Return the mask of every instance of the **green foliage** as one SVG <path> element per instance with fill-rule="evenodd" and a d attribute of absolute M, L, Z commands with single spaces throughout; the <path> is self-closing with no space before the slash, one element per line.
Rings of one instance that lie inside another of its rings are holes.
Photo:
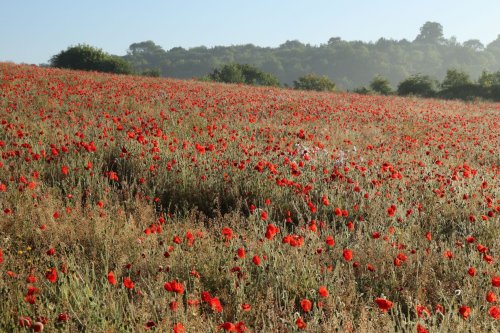
<path fill-rule="evenodd" d="M 392 89 L 391 89 L 389 81 L 385 78 L 379 75 L 376 75 L 370 83 L 370 89 L 375 92 L 384 95 L 388 95 L 392 93 Z"/>
<path fill-rule="evenodd" d="M 146 76 L 151 76 L 147 73 L 151 74 L 154 72 L 146 72 L 152 69 L 160 72 L 160 77 L 162 73 L 161 67 L 162 69 L 163 65 L 156 60 L 162 58 L 167 54 L 160 46 L 149 40 L 143 42 L 130 44 L 127 54 L 124 58 L 132 64 L 136 72 L 141 73 L 146 73 Z"/>
<path fill-rule="evenodd" d="M 482 93 L 482 97 L 494 100 L 495 101 L 500 101 L 500 71 L 493 73 L 489 73 L 484 71 L 478 80 L 478 84 L 480 88 Z"/>
<path fill-rule="evenodd" d="M 100 49 L 84 44 L 78 44 L 80 45 L 70 47 L 64 51 L 62 51 L 58 54 L 53 56 L 50 61 L 51 66 L 61 68 L 92 71 L 96 71 L 121 74 L 128 74 L 132 73 L 132 69 L 129 63 L 122 58 L 108 54 Z"/>
<path fill-rule="evenodd" d="M 229 63 L 247 63 L 275 76 L 282 83 L 293 87 L 293 81 L 312 72 L 326 76 L 335 83 L 338 89 L 352 90 L 357 87 L 367 86 L 375 75 L 380 74 L 393 83 L 401 82 L 413 73 L 421 73 L 442 81 L 448 68 L 458 67 L 466 71 L 474 80 L 480 76 L 482 70 L 497 71 L 500 67 L 500 37 L 483 48 L 479 41 L 472 39 L 460 44 L 455 38 L 444 39 L 443 34 L 443 27 L 437 22 L 427 22 L 415 33 L 416 39 L 411 41 L 405 39 L 397 40 L 382 38 L 378 42 L 346 41 L 339 37 L 333 36 L 317 46 L 302 43 L 298 41 L 287 41 L 277 47 L 261 47 L 250 44 L 242 45 L 207 47 L 202 46 L 190 48 L 175 47 L 166 51 L 152 41 L 148 41 L 132 44 L 124 58 L 132 64 L 136 72 L 140 73 L 149 68 L 160 68 L 163 76 L 179 78 L 198 78 L 212 73 L 213 69 Z"/>
<path fill-rule="evenodd" d="M 314 74 L 309 74 L 298 78 L 298 80 L 294 82 L 294 88 L 300 90 L 328 91 L 334 91 L 336 86 L 334 82 L 331 81 L 328 77 L 324 76 L 318 76 Z"/>
<path fill-rule="evenodd" d="M 434 97 L 437 92 L 437 81 L 432 79 L 430 76 L 420 74 L 416 74 L 411 76 L 403 81 L 399 83 L 397 91 L 398 95 L 402 96 L 413 95 L 423 97 Z"/>
<path fill-rule="evenodd" d="M 366 88 L 368 87 L 363 86 L 361 87 L 359 87 L 353 90 L 353 92 L 358 94 L 367 95 L 371 93 L 370 89 Z"/>
<path fill-rule="evenodd" d="M 280 84 L 277 78 L 271 74 L 262 71 L 253 66 L 246 64 L 231 63 L 224 65 L 220 68 L 214 70 L 208 77 L 211 80 L 216 82 L 231 83 L 242 83 L 251 85 L 268 86 L 279 86 Z"/>
<path fill-rule="evenodd" d="M 444 41 L 443 32 L 443 26 L 437 22 L 433 22 L 427 21 L 420 29 L 420 34 L 416 37 L 415 41 L 418 42 L 428 43 L 435 44 L 441 43 Z"/>
<path fill-rule="evenodd" d="M 155 77 L 161 77 L 161 70 L 159 69 L 145 69 L 141 74 L 142 76 Z"/>
<path fill-rule="evenodd" d="M 444 79 L 441 84 L 441 90 L 439 95 L 444 98 L 451 99 L 457 99 L 470 100 L 481 95 L 480 87 L 472 82 L 469 75 L 463 71 L 456 69 L 449 69 Z"/>

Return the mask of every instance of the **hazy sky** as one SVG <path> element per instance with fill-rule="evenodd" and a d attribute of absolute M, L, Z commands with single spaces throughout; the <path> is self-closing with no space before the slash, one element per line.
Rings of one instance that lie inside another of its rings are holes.
<path fill-rule="evenodd" d="M 140 0 L 0 0 L 0 61 L 35 63 L 46 63 L 51 56 L 72 45 L 84 43 L 101 48 L 108 53 L 124 55 L 130 44 L 151 39 L 166 50 L 179 46 L 186 47 L 246 44 L 251 43 L 258 46 L 277 46 L 287 40 L 297 39 L 304 43 L 315 45 L 326 43 L 330 37 L 338 36 L 345 40 L 375 41 L 381 37 L 413 40 L 419 32 L 419 28 L 427 21 L 434 21 L 443 24 L 445 38 L 455 36 L 459 42 L 474 38 L 480 39 L 486 46 L 500 34 L 500 0 L 318 0 L 288 0 L 284 1 L 262 0 Z"/>

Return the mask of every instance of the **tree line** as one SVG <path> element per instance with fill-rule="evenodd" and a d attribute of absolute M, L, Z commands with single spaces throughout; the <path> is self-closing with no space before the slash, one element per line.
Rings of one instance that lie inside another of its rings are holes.
<path fill-rule="evenodd" d="M 485 47 L 479 40 L 472 39 L 460 44 L 454 37 L 447 39 L 443 37 L 443 27 L 437 22 L 426 22 L 413 42 L 404 39 L 398 41 L 381 38 L 377 42 L 345 41 L 338 37 L 332 37 L 324 44 L 313 46 L 296 41 L 288 41 L 276 48 L 258 47 L 251 44 L 223 47 L 207 48 L 203 46 L 187 49 L 176 47 L 166 51 L 152 41 L 147 41 L 131 44 L 125 56 L 121 57 L 108 55 L 100 50 L 107 62 L 106 66 L 94 65 L 93 70 L 112 71 L 114 65 L 122 73 L 133 73 L 151 76 L 164 76 L 180 78 L 198 78 L 223 82 L 269 85 L 281 85 L 307 89 L 330 90 L 336 88 L 364 93 L 373 92 L 387 94 L 391 93 L 410 94 L 428 97 L 459 98 L 467 99 L 479 97 L 496 99 L 498 76 L 500 65 L 500 36 Z M 69 53 L 69 49 L 51 58 L 51 65 L 58 67 L 69 67 L 61 64 L 62 53 Z M 87 58 L 94 59 L 83 63 L 88 65 L 100 57 L 87 53 Z M 463 83 L 450 86 L 447 82 L 452 80 L 453 74 L 457 74 L 453 80 Z M 80 45 L 74 48 L 83 47 L 88 51 L 89 45 Z"/>
<path fill-rule="evenodd" d="M 494 41 L 485 46 L 477 38 L 460 43 L 453 37 L 446 39 L 443 35 L 443 27 L 437 22 L 427 22 L 422 26 L 414 41 L 379 38 L 376 42 L 346 41 L 334 36 L 319 46 L 304 44 L 296 40 L 286 42 L 275 48 L 255 46 L 251 44 L 231 46 L 218 46 L 210 48 L 203 46 L 187 49 L 175 47 L 167 51 L 152 41 L 145 41 L 131 44 L 124 57 L 139 72 L 151 68 L 159 70 L 162 76 L 181 78 L 198 78 L 206 75 L 225 64 L 233 63 L 248 64 L 277 77 L 281 84 L 291 86 L 296 78 L 312 73 L 324 75 L 336 83 L 339 89 L 350 90 L 366 85 L 378 74 L 388 79 L 394 89 L 397 83 L 412 75 L 419 74 L 434 76 L 437 80 L 443 80 L 449 68 L 456 68 L 470 74 L 472 79 L 478 79 L 483 70 L 494 72 L 500 69 L 500 36 Z"/>

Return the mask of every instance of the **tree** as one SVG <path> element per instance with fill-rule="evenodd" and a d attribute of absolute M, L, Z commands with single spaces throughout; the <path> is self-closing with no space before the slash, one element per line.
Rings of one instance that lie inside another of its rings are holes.
<path fill-rule="evenodd" d="M 370 83 L 370 89 L 373 91 L 383 95 L 388 95 L 392 93 L 392 89 L 391 89 L 389 81 L 383 77 L 379 75 L 376 75 Z"/>
<path fill-rule="evenodd" d="M 420 74 L 416 74 L 411 76 L 403 81 L 399 83 L 397 90 L 398 95 L 402 96 L 413 95 L 423 97 L 432 97 L 436 95 L 437 89 L 437 81 L 432 79 L 430 76 Z"/>
<path fill-rule="evenodd" d="M 484 49 L 484 45 L 477 39 L 471 39 L 464 42 L 463 41 L 463 45 L 464 47 L 472 49 L 476 51 L 480 51 Z"/>
<path fill-rule="evenodd" d="M 490 73 L 485 71 L 484 70 L 478 80 L 478 84 L 481 90 L 482 97 L 490 99 L 497 101 L 500 101 L 500 71 L 494 73 Z"/>
<path fill-rule="evenodd" d="M 447 72 L 445 77 L 441 84 L 441 89 L 440 96 L 444 98 L 453 99 L 460 99 L 469 100 L 479 96 L 481 94 L 479 86 L 472 83 L 468 74 L 463 71 L 456 69 L 449 69 Z"/>
<path fill-rule="evenodd" d="M 53 56 L 50 61 L 51 66 L 60 68 L 64 68 L 80 70 L 96 71 L 123 74 L 130 74 L 132 71 L 130 64 L 126 61 L 118 56 L 110 55 L 97 48 L 84 44 L 78 44 L 80 45 L 70 47 L 66 50 L 62 51 L 58 54 Z"/>
<path fill-rule="evenodd" d="M 419 42 L 435 44 L 440 44 L 444 41 L 443 32 L 443 27 L 440 23 L 427 21 L 420 29 L 420 34 L 416 37 L 415 42 Z"/>
<path fill-rule="evenodd" d="M 298 78 L 298 80 L 294 82 L 294 88 L 300 90 L 328 91 L 334 91 L 336 86 L 334 82 L 331 81 L 328 77 L 324 76 L 318 76 L 314 74 L 309 74 Z"/>
<path fill-rule="evenodd" d="M 210 80 L 217 82 L 232 83 L 243 83 L 251 85 L 272 86 L 279 86 L 280 84 L 277 78 L 271 74 L 263 72 L 255 67 L 247 64 L 242 64 L 233 63 L 224 65 L 220 68 L 216 69 L 208 76 Z"/>

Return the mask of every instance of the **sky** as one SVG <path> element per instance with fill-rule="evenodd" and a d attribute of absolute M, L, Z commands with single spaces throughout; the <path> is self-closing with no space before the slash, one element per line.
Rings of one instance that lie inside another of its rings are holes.
<path fill-rule="evenodd" d="M 124 55 L 131 43 L 151 40 L 166 50 L 180 46 L 186 48 L 204 45 L 208 47 L 247 44 L 266 47 L 276 47 L 288 40 L 298 40 L 306 44 L 317 45 L 326 43 L 330 37 L 340 37 L 345 40 L 376 41 L 380 38 L 414 40 L 423 24 L 429 20 L 442 24 L 445 38 L 455 36 L 460 43 L 469 39 L 478 39 L 485 45 L 496 39 L 500 32 L 500 0 L 421 0 L 417 1 L 399 0 L 245 0 L 80 0 L 0 0 L 0 61 L 11 61 L 17 63 L 47 63 L 51 57 L 70 46 L 85 43 L 102 49 L 111 54 Z"/>

